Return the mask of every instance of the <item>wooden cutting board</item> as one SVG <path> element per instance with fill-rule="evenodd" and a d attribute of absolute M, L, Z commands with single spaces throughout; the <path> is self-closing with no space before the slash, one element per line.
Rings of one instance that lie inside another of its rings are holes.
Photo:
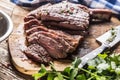
<path fill-rule="evenodd" d="M 4 41 L 0 43 L 0 80 L 31 80 L 32 78 L 28 76 L 23 75 L 14 68 L 11 62 L 11 57 L 9 53 L 8 44 L 8 39 L 4 40 Z M 4 11 L 6 13 L 13 19 L 14 27 L 14 28 L 18 25 L 19 25 L 20 22 L 24 20 L 20 19 L 23 18 L 21 17 L 25 15 L 22 14 L 27 14 L 28 11 L 21 8 L 12 3 L 8 0 L 0 0 L 0 10 Z M 20 14 L 21 16 L 19 16 Z"/>
<path fill-rule="evenodd" d="M 28 11 L 19 7 L 15 7 L 12 14 L 13 14 L 12 19 L 14 24 L 14 28 L 13 32 L 9 38 L 8 43 L 9 41 L 9 46 L 10 54 L 12 58 L 12 62 L 16 69 L 21 72 L 25 74 L 30 75 L 37 72 L 40 68 L 40 64 L 36 64 L 36 63 L 28 59 L 22 52 L 26 47 L 24 44 L 25 42 L 25 38 L 23 32 L 24 32 L 23 29 L 23 20 L 24 16 L 30 11 Z M 99 47 L 100 44 L 97 43 L 95 39 L 96 38 L 104 33 L 112 27 L 114 27 L 120 24 L 120 21 L 118 19 L 114 18 L 112 18 L 110 22 L 98 23 L 92 23 L 90 26 L 89 31 L 89 35 L 87 35 L 82 44 L 81 43 L 76 51 L 76 52 L 77 53 L 72 56 L 76 56 L 80 57 L 88 53 L 94 49 L 98 47 Z M 63 70 L 65 67 L 70 65 L 71 61 L 59 61 L 55 62 L 55 68 L 59 70 Z M 119 47 L 120 49 L 119 43 L 116 47 L 116 52 L 120 52 Z M 49 69 L 49 67 L 46 68 Z"/>

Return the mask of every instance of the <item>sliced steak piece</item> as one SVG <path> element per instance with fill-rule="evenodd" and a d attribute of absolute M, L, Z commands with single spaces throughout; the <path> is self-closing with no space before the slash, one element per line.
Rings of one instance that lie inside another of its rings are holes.
<path fill-rule="evenodd" d="M 36 26 L 40 26 L 41 24 L 41 22 L 36 19 L 33 19 L 29 21 L 24 24 L 24 29 L 27 30 L 31 28 Z"/>
<path fill-rule="evenodd" d="M 63 37 L 59 37 L 58 35 L 53 34 L 49 32 L 47 32 L 41 31 L 40 33 L 55 40 L 64 47 L 62 47 L 63 52 L 68 53 L 73 49 L 75 48 L 73 47 L 69 44 L 69 43 L 65 41 Z"/>
<path fill-rule="evenodd" d="M 32 34 L 33 36 L 32 37 L 28 37 L 28 42 L 32 44 L 38 44 L 42 46 L 48 51 L 51 56 L 52 57 L 57 59 L 60 58 L 64 58 L 68 55 L 63 51 L 64 46 L 59 43 L 55 40 L 42 34 L 39 32 L 34 32 L 36 33 Z"/>
<path fill-rule="evenodd" d="M 67 36 L 65 33 L 61 32 L 62 33 L 57 33 L 56 35 L 55 32 L 53 36 L 50 37 L 53 38 L 59 42 L 60 44 L 61 42 L 63 46 L 64 44 L 64 48 L 66 52 L 67 53 L 72 53 L 74 50 L 75 52 L 75 50 L 79 43 L 80 42 L 83 40 L 83 36 L 78 35 L 74 35 L 70 36 L 72 35 Z M 55 34 L 56 36 L 57 37 L 54 36 Z M 66 45 L 66 49 L 65 47 Z M 57 32 L 57 31 L 56 30 L 56 32 Z M 60 31 L 59 30 L 59 32 L 60 32 Z"/>
<path fill-rule="evenodd" d="M 32 15 L 31 15 L 29 16 L 28 16 L 24 18 L 24 22 L 27 22 L 33 19 L 36 19 L 36 17 Z"/>
<path fill-rule="evenodd" d="M 34 33 L 35 32 L 41 31 L 45 31 L 48 32 L 48 29 L 42 26 L 38 26 L 34 27 L 25 31 L 27 36 L 28 36 Z"/>
<path fill-rule="evenodd" d="M 48 64 L 51 60 L 52 62 L 52 59 L 47 51 L 41 46 L 37 44 L 33 44 L 29 46 L 28 47 L 24 52 L 26 55 L 28 57 L 34 61 L 41 63 Z"/>
<path fill-rule="evenodd" d="M 64 28 L 75 30 L 86 30 L 87 26 L 88 28 L 89 22 L 89 9 L 86 7 L 82 5 L 78 4 L 76 4 L 68 2 L 63 2 L 56 4 L 46 7 L 48 8 L 43 8 L 40 13 L 41 13 L 41 17 L 40 15 L 42 21 L 48 21 L 49 24 L 53 26 L 58 26 Z"/>
<path fill-rule="evenodd" d="M 75 50 L 78 45 L 81 40 L 82 42 L 83 36 L 79 35 L 71 35 L 66 33 L 62 31 L 56 30 L 58 31 L 49 30 L 50 32 L 60 36 L 60 37 L 64 37 L 62 38 L 67 42 L 73 47 L 74 47 Z M 71 50 L 71 52 L 72 52 L 72 51 Z"/>

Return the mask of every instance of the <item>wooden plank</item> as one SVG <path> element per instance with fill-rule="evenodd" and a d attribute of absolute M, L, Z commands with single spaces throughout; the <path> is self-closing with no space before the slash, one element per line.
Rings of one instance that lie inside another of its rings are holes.
<path fill-rule="evenodd" d="M 15 6 L 12 14 L 12 20 L 14 24 L 14 28 L 18 27 L 20 23 L 23 23 L 23 18 L 28 14 L 26 13 L 30 12 L 18 6 Z"/>
<path fill-rule="evenodd" d="M 0 10 L 2 10 L 8 14 L 10 17 L 12 14 L 13 10 L 16 5 L 12 3 L 11 3 L 8 1 L 4 0 L 0 0 Z"/>
<path fill-rule="evenodd" d="M 5 42 L 4 40 L 1 44 L 0 42 L 0 80 L 31 80 L 31 77 L 29 76 L 24 75 L 20 73 L 15 69 L 11 63 L 11 59 L 8 48 L 8 44 L 6 43 L 8 43 L 6 39 Z M 14 12 L 14 8 L 18 7 L 14 4 L 12 3 L 11 3 L 7 0 L 8 1 L 4 0 L 0 0 L 0 10 L 1 10 L 5 12 L 10 16 L 12 17 L 14 15 L 13 12 Z M 16 17 L 17 19 L 17 16 Z"/>

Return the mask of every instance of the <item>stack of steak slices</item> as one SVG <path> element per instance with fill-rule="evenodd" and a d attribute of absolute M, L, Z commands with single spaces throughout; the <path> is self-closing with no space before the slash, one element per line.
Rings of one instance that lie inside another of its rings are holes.
<path fill-rule="evenodd" d="M 25 55 L 34 61 L 41 63 L 47 64 L 51 61 L 55 59 L 58 59 L 65 58 L 71 53 L 76 50 L 76 49 L 78 45 L 82 40 L 86 31 L 87 27 L 89 23 L 89 12 L 85 6 L 84 8 L 84 6 L 67 2 L 62 2 L 60 3 L 51 5 L 51 4 L 46 5 L 39 8 L 31 12 L 26 16 L 24 20 L 25 22 L 24 27 L 26 38 L 28 48 L 24 51 Z M 51 27 L 48 27 L 49 26 Z"/>

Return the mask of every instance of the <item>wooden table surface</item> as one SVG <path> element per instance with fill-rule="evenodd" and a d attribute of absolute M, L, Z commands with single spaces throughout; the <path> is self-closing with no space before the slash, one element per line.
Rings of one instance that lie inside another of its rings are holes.
<path fill-rule="evenodd" d="M 33 79 L 29 76 L 24 75 L 18 72 L 11 63 L 11 58 L 9 52 L 8 45 L 8 41 L 6 40 L 1 43 L 0 44 L 0 80 L 31 80 Z M 28 12 L 28 11 L 23 9 L 18 6 L 17 6 L 14 4 L 10 2 L 8 1 L 10 0 L 0 0 L 0 10 L 3 10 L 5 12 L 11 17 L 14 24 L 14 28 L 18 26 L 19 24 L 23 22 L 23 18 Z"/>
<path fill-rule="evenodd" d="M 14 67 L 11 62 L 11 59 L 8 47 L 8 41 L 6 40 L 1 43 L 0 44 L 0 80 L 32 80 L 32 78 L 30 76 L 24 75 L 17 71 Z M 102 34 L 107 30 L 111 28 L 109 27 L 115 26 L 120 24 L 120 22 L 117 18 L 113 18 L 112 17 L 111 22 L 99 24 L 99 25 L 94 24 L 89 27 L 91 27 L 90 30 L 90 37 L 87 37 L 85 41 L 82 43 L 86 45 L 80 46 L 80 48 L 79 52 L 82 54 L 88 53 L 89 52 L 99 46 L 96 42 L 95 44 L 95 38 Z M 21 22 L 22 24 L 23 20 L 24 16 L 30 11 L 28 11 L 20 7 L 15 5 L 15 4 L 9 2 L 9 0 L 0 0 L 0 10 L 3 10 L 5 12 L 11 17 L 14 24 L 14 30 Z M 117 49 L 114 51 L 119 52 L 120 52 L 120 46 L 117 46 Z M 82 47 L 85 47 L 83 51 Z"/>

